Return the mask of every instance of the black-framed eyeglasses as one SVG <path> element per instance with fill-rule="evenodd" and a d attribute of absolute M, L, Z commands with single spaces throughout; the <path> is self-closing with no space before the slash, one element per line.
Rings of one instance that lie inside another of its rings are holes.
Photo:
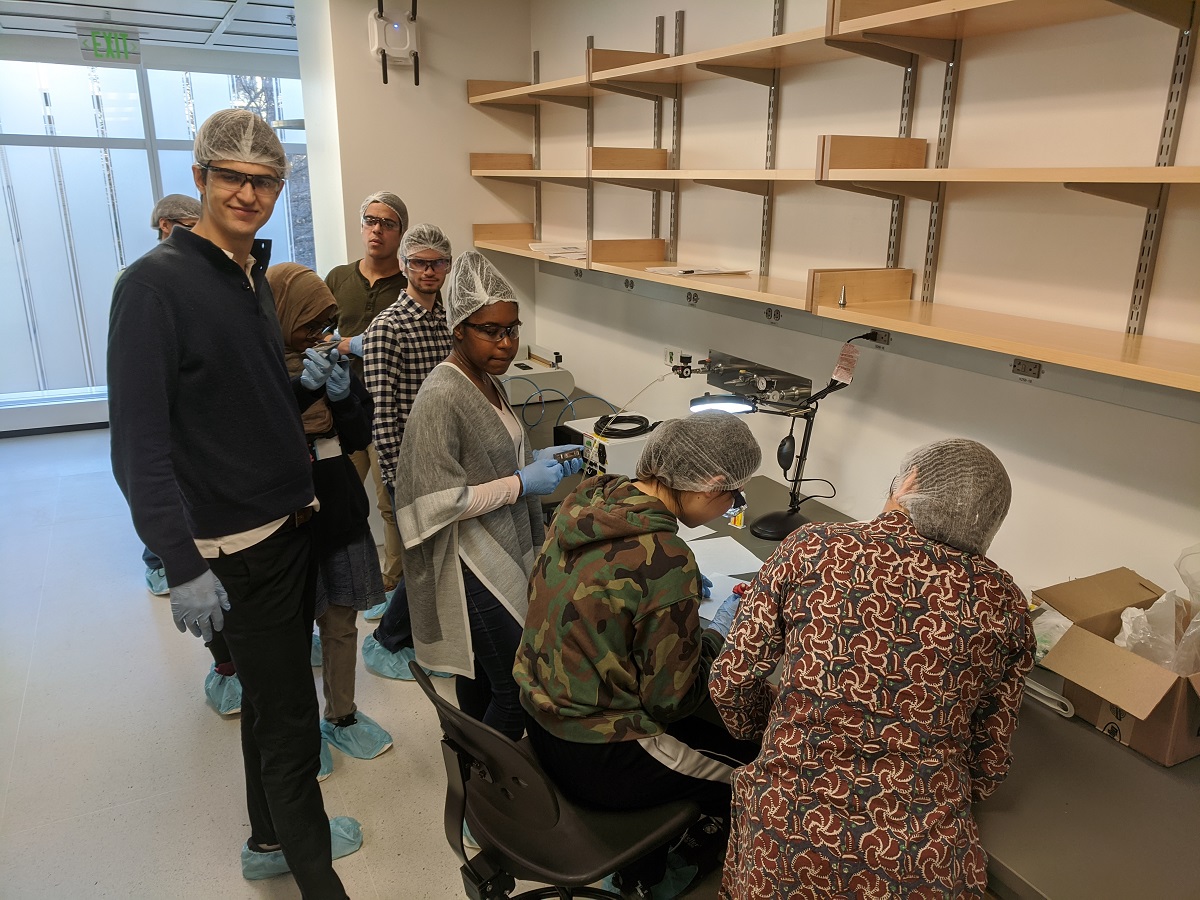
<path fill-rule="evenodd" d="M 401 224 L 397 221 L 386 218 L 367 215 L 362 216 L 362 227 L 366 229 L 370 229 L 377 226 L 386 232 L 399 230 Z"/>
<path fill-rule="evenodd" d="M 213 181 L 217 186 L 230 191 L 239 191 L 246 183 L 250 183 L 255 193 L 270 196 L 274 196 L 279 194 L 284 184 L 284 179 L 268 175 L 250 174 L 212 165 L 200 165 L 201 169 L 211 174 Z"/>
<path fill-rule="evenodd" d="M 405 265 L 414 271 L 418 271 L 423 270 L 427 272 L 432 272 L 440 274 L 446 272 L 451 264 L 451 260 L 447 258 L 439 258 L 431 260 L 405 257 L 404 260 Z"/>
<path fill-rule="evenodd" d="M 497 344 L 506 338 L 515 339 L 519 338 L 520 322 L 515 323 L 507 327 L 489 323 L 480 324 L 468 322 L 463 322 L 464 325 L 476 331 L 484 340 Z"/>

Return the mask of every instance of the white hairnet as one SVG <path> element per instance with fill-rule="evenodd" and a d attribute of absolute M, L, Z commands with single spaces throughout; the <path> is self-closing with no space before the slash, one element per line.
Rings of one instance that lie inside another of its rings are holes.
<path fill-rule="evenodd" d="M 360 209 L 360 218 L 366 215 L 367 208 L 374 203 L 381 203 L 392 209 L 398 215 L 400 232 L 404 232 L 408 229 L 409 217 L 406 205 L 400 197 L 393 193 L 386 191 L 377 191 L 368 196 L 362 203 Z"/>
<path fill-rule="evenodd" d="M 222 160 L 234 161 L 273 168 L 279 178 L 287 178 L 289 165 L 282 145 L 274 131 L 264 119 L 247 109 L 226 109 L 217 111 L 208 117 L 198 129 L 194 143 L 194 159 L 197 164 L 206 165 Z"/>
<path fill-rule="evenodd" d="M 159 220 L 163 218 L 171 220 L 199 218 L 201 210 L 200 202 L 195 198 L 182 194 L 169 194 L 160 199 L 154 206 L 151 217 L 151 227 L 157 231 L 159 224 Z"/>
<path fill-rule="evenodd" d="M 426 223 L 421 223 L 415 225 L 405 233 L 399 248 L 399 255 L 406 258 L 411 254 L 423 250 L 432 249 L 448 259 L 452 258 L 451 245 L 448 238 L 438 226 Z"/>
<path fill-rule="evenodd" d="M 944 543 L 971 554 L 985 555 L 1009 508 L 1011 497 L 1011 483 L 1003 464 L 986 446 L 967 439 L 945 439 L 911 450 L 905 457 L 891 487 L 893 497 L 908 513 L 919 533 L 928 539 Z M 906 478 L 915 471 L 915 483 L 907 492 L 899 493 Z"/>
<path fill-rule="evenodd" d="M 638 461 L 636 474 L 639 479 L 654 479 L 670 488 L 682 491 L 710 492 L 736 490 L 743 487 L 761 464 L 761 450 L 748 426 L 736 415 L 720 411 L 703 411 L 681 418 L 664 421 L 652 433 Z"/>
<path fill-rule="evenodd" d="M 446 294 L 446 313 L 448 327 L 452 329 L 484 306 L 501 301 L 518 302 L 513 289 L 496 268 L 479 251 L 467 250 L 455 259 L 448 280 L 448 288 Z"/>

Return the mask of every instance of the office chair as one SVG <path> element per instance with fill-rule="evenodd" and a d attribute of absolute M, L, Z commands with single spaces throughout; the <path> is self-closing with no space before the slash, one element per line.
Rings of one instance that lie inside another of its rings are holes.
<path fill-rule="evenodd" d="M 699 815 L 698 805 L 686 800 L 635 811 L 611 812 L 580 808 L 563 797 L 535 760 L 525 741 L 518 743 L 465 714 L 438 695 L 426 673 L 413 661 L 409 669 L 437 712 L 443 733 L 442 748 L 448 780 L 444 822 L 446 838 L 460 860 L 466 895 L 473 900 L 542 900 L 546 898 L 621 898 L 618 894 L 586 886 L 624 867 L 650 851 L 678 837 Z M 464 820 L 482 850 L 468 861 L 463 845 Z M 516 879 L 551 885 L 512 896 Z"/>

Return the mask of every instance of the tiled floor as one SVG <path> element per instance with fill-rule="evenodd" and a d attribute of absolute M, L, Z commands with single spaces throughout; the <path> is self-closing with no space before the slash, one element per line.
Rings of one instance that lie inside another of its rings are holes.
<path fill-rule="evenodd" d="M 210 659 L 200 640 L 174 630 L 166 600 L 144 590 L 141 546 L 109 470 L 107 430 L 0 440 L 0 559 L 4 574 L 0 597 L 0 896 L 7 898 L 294 898 L 300 895 L 289 876 L 251 883 L 242 879 L 237 853 L 248 834 L 236 718 L 224 721 L 205 705 L 202 684 Z M 361 851 L 335 863 L 351 897 L 447 900 L 464 896 L 458 867 L 440 829 L 445 781 L 435 716 L 415 685 L 390 681 L 365 673 L 360 664 L 356 702 L 394 735 L 395 747 L 374 761 L 358 761 L 335 752 L 335 773 L 321 785 L 328 813 L 359 818 L 366 837 Z M 689 893 L 690 898 L 715 897 L 715 878 Z M 438 679 L 440 689 L 452 694 L 451 681 Z"/>

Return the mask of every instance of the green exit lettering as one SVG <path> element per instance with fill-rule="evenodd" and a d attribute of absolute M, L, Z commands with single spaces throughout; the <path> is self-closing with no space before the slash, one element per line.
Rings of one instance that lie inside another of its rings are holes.
<path fill-rule="evenodd" d="M 91 34 L 92 40 L 92 48 L 96 58 L 122 59 L 129 60 L 128 37 L 127 32 L 92 30 Z"/>

